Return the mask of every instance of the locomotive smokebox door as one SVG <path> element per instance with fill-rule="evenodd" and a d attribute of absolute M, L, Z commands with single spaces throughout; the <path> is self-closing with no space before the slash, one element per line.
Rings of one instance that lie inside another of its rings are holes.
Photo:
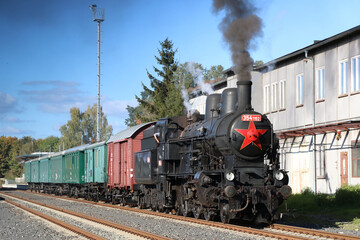
<path fill-rule="evenodd" d="M 260 113 L 252 112 L 247 113 L 245 112 L 238 117 L 234 119 L 230 126 L 231 147 L 232 147 L 234 152 L 237 156 L 247 160 L 253 160 L 257 159 L 265 154 L 269 148 L 271 144 L 271 125 L 268 121 L 268 119 L 263 117 Z"/>

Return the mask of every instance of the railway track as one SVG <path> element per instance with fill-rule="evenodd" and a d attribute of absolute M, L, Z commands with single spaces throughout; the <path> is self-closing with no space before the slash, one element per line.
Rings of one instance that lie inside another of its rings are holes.
<path fill-rule="evenodd" d="M 274 224 L 270 226 L 273 229 L 290 232 L 295 232 L 303 234 L 307 234 L 315 236 L 333 239 L 353 240 L 359 240 L 360 238 L 360 237 L 335 233 L 311 229 L 298 227 L 285 225 L 279 224 Z"/>
<path fill-rule="evenodd" d="M 102 240 L 107 239 L 91 233 L 87 231 L 57 219 L 49 216 L 40 212 L 24 206 L 20 204 L 14 202 L 10 200 L 6 197 L 9 197 L 17 199 L 54 210 L 63 213 L 83 219 L 85 219 L 91 222 L 104 225 L 115 229 L 129 233 L 133 235 L 147 239 L 158 240 L 170 240 L 168 238 L 150 233 L 116 223 L 78 213 L 61 208 L 53 206 L 21 197 L 12 194 L 1 192 L 1 194 L 5 196 L 5 201 L 15 206 L 32 213 L 40 217 L 50 221 L 67 229 L 74 232 L 79 234 L 89 239 Z"/>
<path fill-rule="evenodd" d="M 89 239 L 96 240 L 104 240 L 106 239 L 80 228 L 74 226 L 47 215 L 24 206 L 20 204 L 14 202 L 8 199 L 3 200 L 10 204 L 21 209 L 31 213 L 37 216 L 49 221 L 66 229 L 83 236 Z"/>
<path fill-rule="evenodd" d="M 99 202 L 95 202 L 79 199 L 75 199 L 67 197 L 62 197 L 50 195 L 46 194 L 46 196 L 74 201 L 102 206 L 134 212 L 177 220 L 209 226 L 224 229 L 255 235 L 265 237 L 280 239 L 306 239 L 325 238 L 329 239 L 360 240 L 360 237 L 348 235 L 333 233 L 305 228 L 295 227 L 284 225 L 278 224 L 274 224 L 268 228 L 260 229 L 229 224 L 225 224 L 218 222 L 207 221 L 199 219 L 191 218 L 180 216 L 145 210 L 134 208 L 125 207 L 116 205 L 112 205 Z"/>

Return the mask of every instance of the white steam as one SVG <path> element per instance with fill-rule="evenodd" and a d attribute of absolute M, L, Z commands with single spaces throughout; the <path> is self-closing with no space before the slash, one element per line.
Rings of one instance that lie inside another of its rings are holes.
<path fill-rule="evenodd" d="M 194 80 L 195 86 L 194 92 L 196 95 L 195 97 L 199 96 L 202 92 L 203 95 L 207 95 L 215 93 L 210 83 L 206 83 L 204 80 L 204 76 L 202 72 L 202 69 L 198 68 L 194 62 L 187 62 L 186 66 L 186 70 L 191 74 Z M 184 86 L 182 86 L 181 94 L 184 101 L 184 105 L 188 113 L 193 113 L 196 109 L 192 106 L 195 105 L 196 107 L 196 101 L 191 104 L 189 100 L 189 97 L 187 89 L 186 90 Z"/>

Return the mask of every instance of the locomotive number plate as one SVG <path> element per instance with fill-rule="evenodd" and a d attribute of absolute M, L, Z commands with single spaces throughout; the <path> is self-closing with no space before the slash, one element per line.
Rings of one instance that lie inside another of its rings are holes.
<path fill-rule="evenodd" d="M 242 121 L 261 121 L 261 115 L 249 115 L 246 114 L 242 115 Z"/>

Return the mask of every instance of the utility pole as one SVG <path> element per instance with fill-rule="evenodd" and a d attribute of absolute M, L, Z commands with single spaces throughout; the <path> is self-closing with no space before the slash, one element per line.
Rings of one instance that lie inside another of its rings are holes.
<path fill-rule="evenodd" d="M 97 126 L 96 141 L 99 142 L 100 142 L 101 138 L 100 140 L 100 75 L 101 77 L 100 71 L 100 67 L 101 63 L 100 58 L 100 54 L 101 54 L 100 50 L 101 40 L 100 42 L 101 26 L 101 22 L 105 21 L 104 20 L 104 9 L 98 9 L 96 5 L 91 5 L 90 8 L 93 12 L 94 17 L 93 21 L 96 22 L 97 22 L 98 28 L 98 51 L 97 55 L 98 61 L 97 66 L 98 64 L 98 75 L 97 73 L 98 78 L 97 89 L 98 87 L 97 98 Z"/>

